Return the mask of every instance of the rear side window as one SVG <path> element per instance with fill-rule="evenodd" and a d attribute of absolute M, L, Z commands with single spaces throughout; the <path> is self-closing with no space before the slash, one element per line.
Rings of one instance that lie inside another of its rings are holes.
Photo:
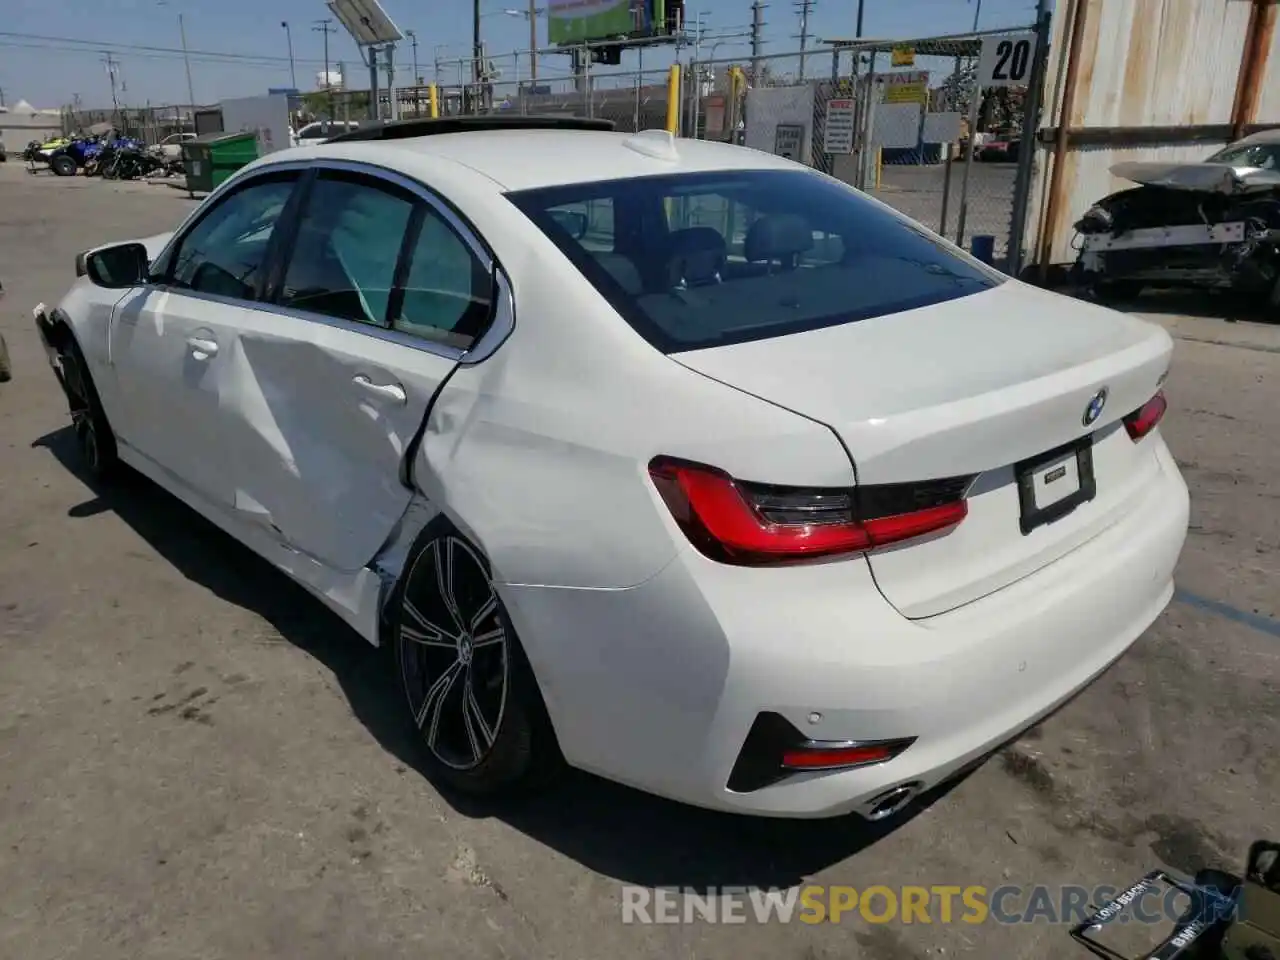
<path fill-rule="evenodd" d="M 633 178 L 510 193 L 507 197 L 538 226 L 629 323 L 658 349 L 670 353 L 761 339 L 902 312 L 970 295 L 1002 283 L 1002 275 L 945 247 L 936 237 L 842 184 L 806 171 L 728 171 L 721 173 Z"/>

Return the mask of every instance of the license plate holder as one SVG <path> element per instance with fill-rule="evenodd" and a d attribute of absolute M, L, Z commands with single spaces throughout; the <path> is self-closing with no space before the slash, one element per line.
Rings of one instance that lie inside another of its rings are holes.
<path fill-rule="evenodd" d="M 1014 469 L 1020 504 L 1020 529 L 1024 536 L 1037 528 L 1060 519 L 1096 496 L 1096 484 L 1092 456 L 1093 438 L 1091 434 L 1017 463 Z M 1053 485 L 1067 483 L 1060 495 Z M 1076 482 L 1073 489 L 1070 482 L 1073 478 Z"/>
<path fill-rule="evenodd" d="M 1093 914 L 1070 929 L 1071 937 L 1102 960 L 1186 960 L 1206 955 L 1202 948 L 1218 946 L 1230 924 L 1235 907 L 1231 897 L 1217 890 L 1199 886 L 1186 878 L 1158 869 L 1152 871 L 1108 902 L 1096 908 Z M 1173 928 L 1158 943 L 1140 950 L 1136 956 L 1130 949 L 1123 953 L 1103 941 L 1102 935 L 1110 929 L 1142 926 L 1138 906 L 1148 913 L 1167 905 L 1169 891 L 1179 891 L 1187 902 L 1183 914 L 1175 919 L 1170 918 Z M 1217 949 L 1211 949 L 1209 955 L 1218 956 Z"/>

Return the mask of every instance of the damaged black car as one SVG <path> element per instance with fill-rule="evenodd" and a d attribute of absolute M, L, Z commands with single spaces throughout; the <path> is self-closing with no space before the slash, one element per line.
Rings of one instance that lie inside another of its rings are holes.
<path fill-rule="evenodd" d="M 1141 184 L 1100 199 L 1074 226 L 1077 233 L 1076 281 L 1103 299 L 1131 299 L 1147 287 L 1187 287 L 1227 290 L 1259 298 L 1280 318 L 1280 130 L 1270 130 L 1242 139 L 1198 163 L 1124 162 L 1111 167 L 1112 175 Z"/>

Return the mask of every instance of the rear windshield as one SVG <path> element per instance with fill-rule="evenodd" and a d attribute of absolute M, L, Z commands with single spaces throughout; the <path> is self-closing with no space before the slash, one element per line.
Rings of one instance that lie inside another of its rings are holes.
<path fill-rule="evenodd" d="M 950 250 L 922 228 L 888 211 L 845 185 L 810 172 L 755 170 L 633 178 L 513 192 L 506 196 L 549 236 L 615 309 L 658 350 L 670 353 L 768 338 L 900 312 L 960 298 L 999 285 L 1002 275 Z"/>

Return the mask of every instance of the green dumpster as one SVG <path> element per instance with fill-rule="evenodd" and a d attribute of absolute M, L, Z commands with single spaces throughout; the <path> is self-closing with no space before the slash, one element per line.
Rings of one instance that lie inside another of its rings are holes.
<path fill-rule="evenodd" d="M 183 158 L 188 190 L 193 194 L 197 192 L 209 193 L 236 171 L 258 158 L 258 150 L 255 132 L 222 133 L 218 132 L 199 136 L 182 144 Z"/>

